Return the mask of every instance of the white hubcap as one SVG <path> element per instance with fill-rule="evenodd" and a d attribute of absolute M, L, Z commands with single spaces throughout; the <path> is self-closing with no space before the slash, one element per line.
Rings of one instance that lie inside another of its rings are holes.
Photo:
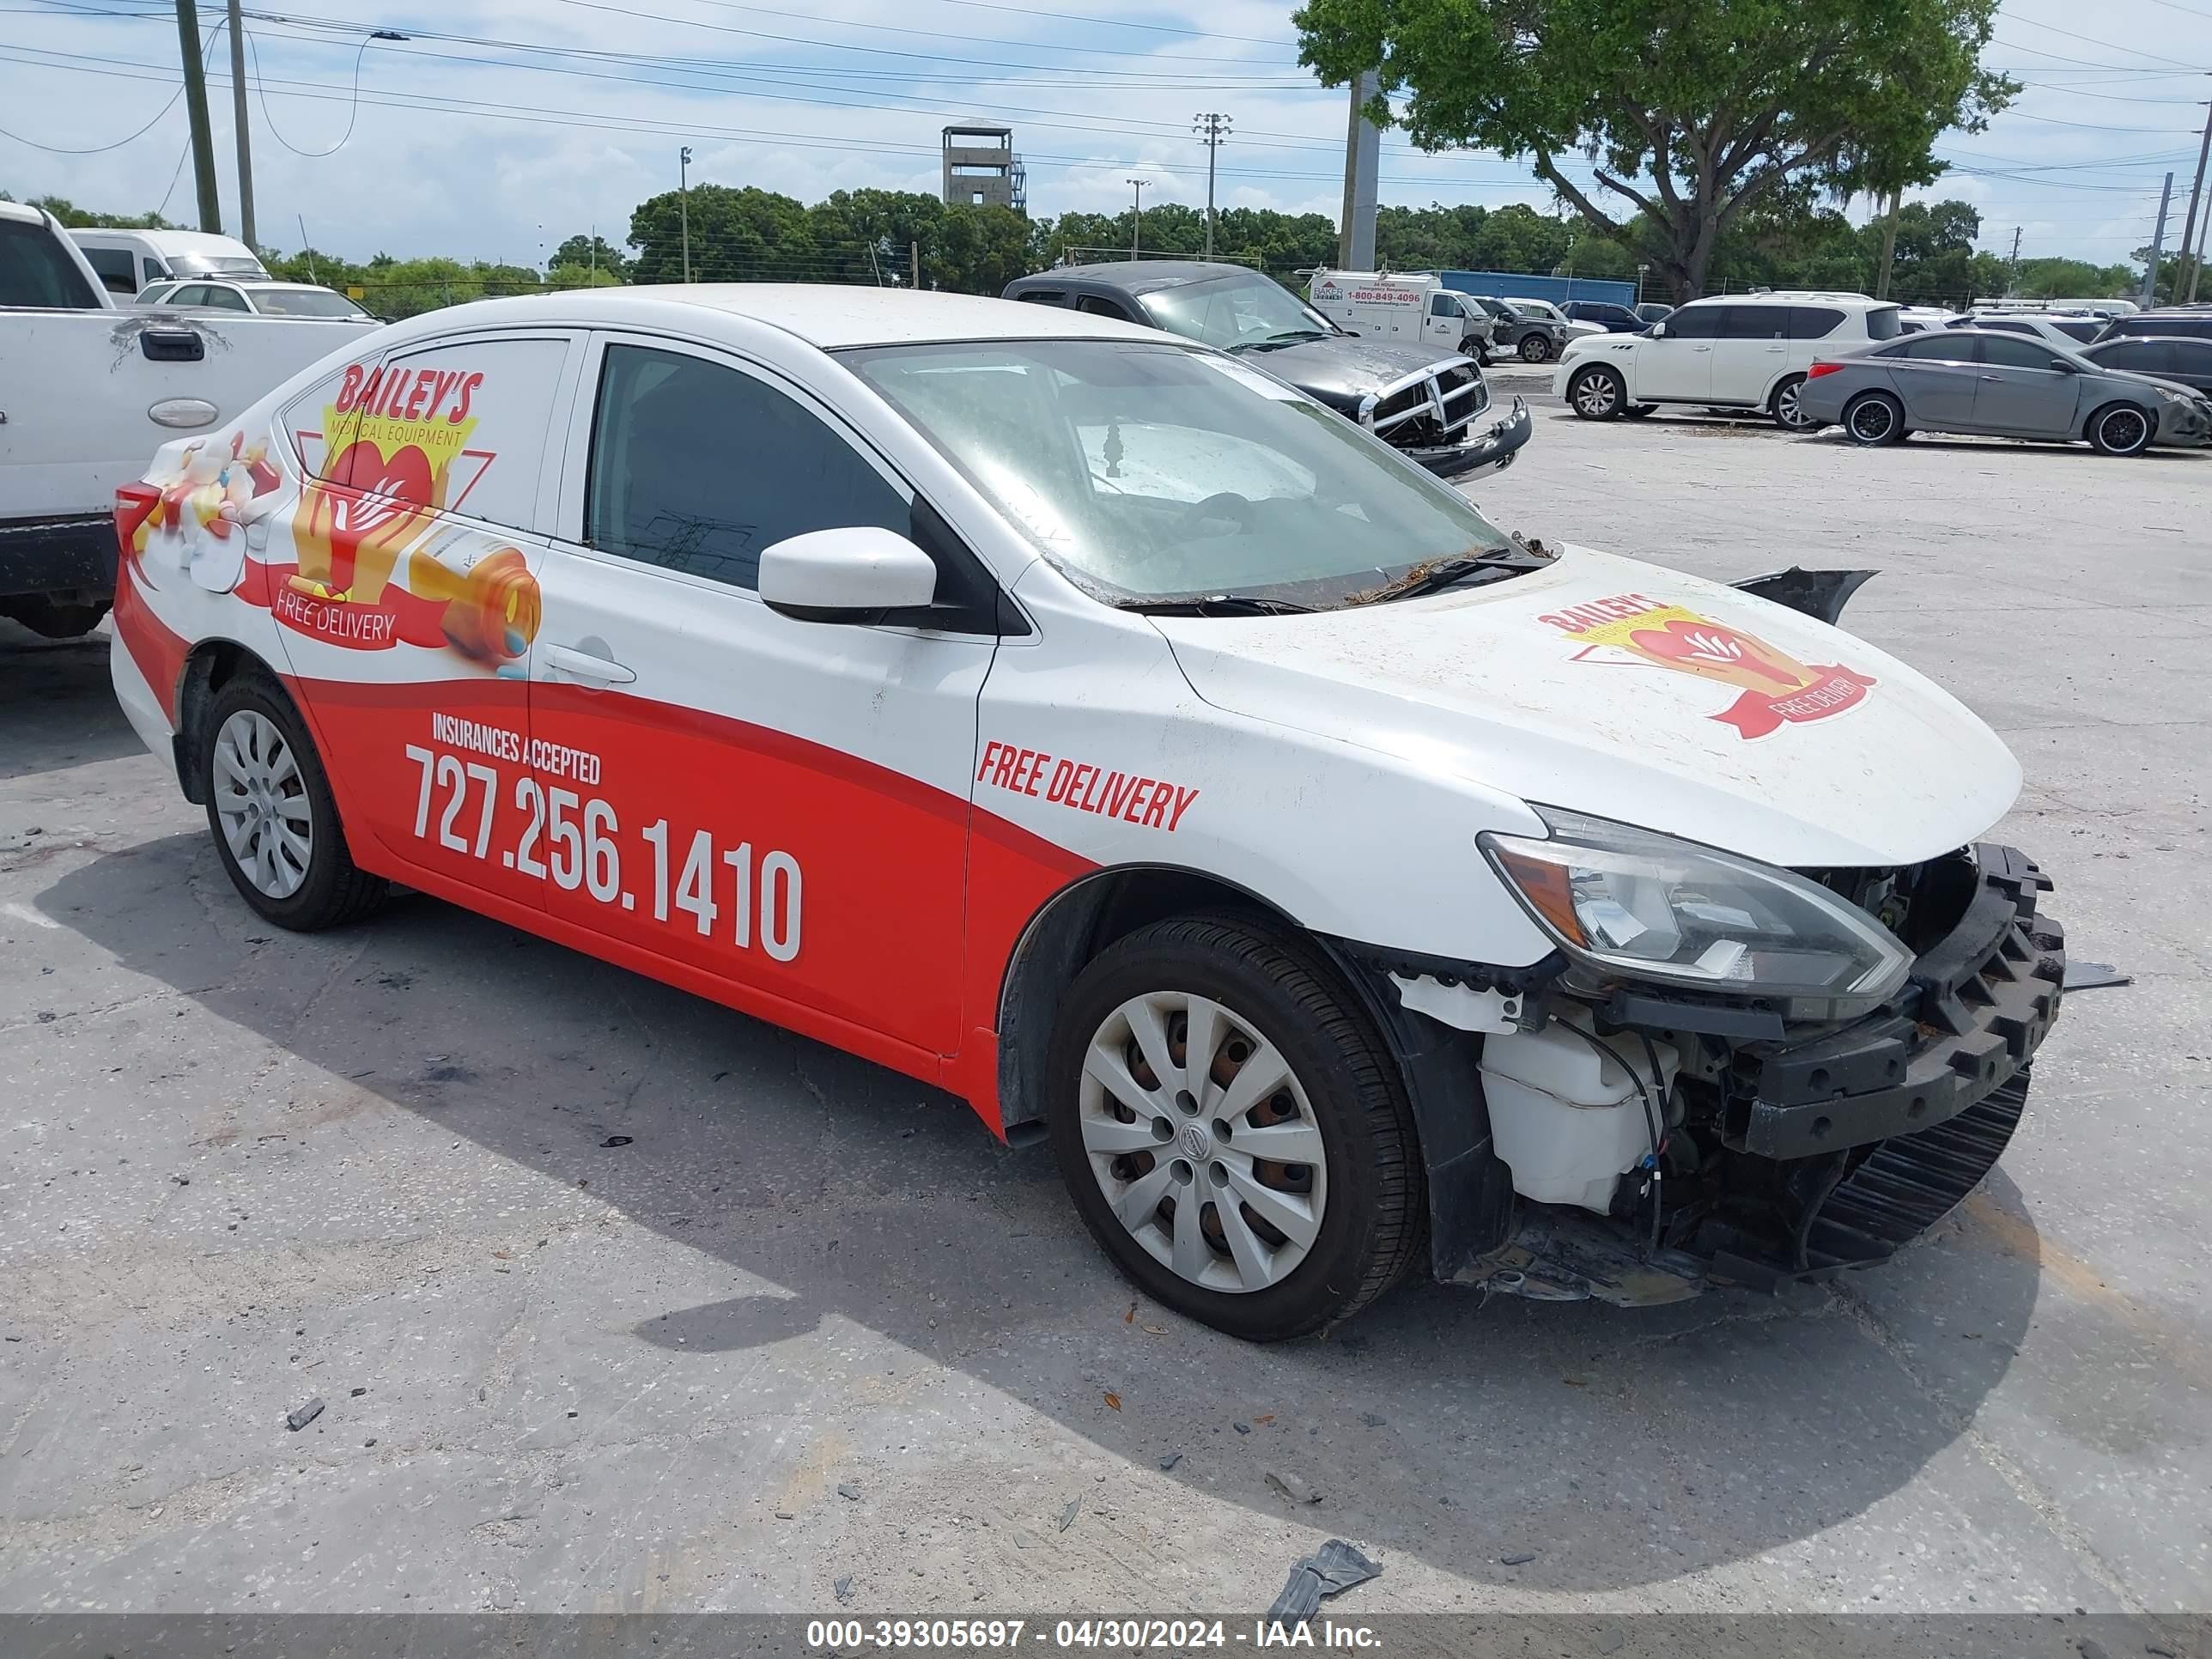
<path fill-rule="evenodd" d="M 1192 1284 L 1231 1293 L 1255 1291 L 1280 1281 L 1304 1259 L 1318 1236 L 1327 1198 L 1326 1152 L 1304 1089 L 1277 1048 L 1224 1006 L 1193 994 L 1157 993 L 1124 1002 L 1099 1026 L 1087 1049 L 1079 1097 L 1079 1128 L 1094 1177 L 1122 1225 L 1155 1259 Z"/>
<path fill-rule="evenodd" d="M 312 816 L 296 758 L 278 727 L 258 712 L 241 708 L 225 720 L 214 742 L 212 769 L 216 814 L 231 854 L 256 890 L 272 899 L 285 899 L 296 892 L 306 878 L 312 854 Z"/>

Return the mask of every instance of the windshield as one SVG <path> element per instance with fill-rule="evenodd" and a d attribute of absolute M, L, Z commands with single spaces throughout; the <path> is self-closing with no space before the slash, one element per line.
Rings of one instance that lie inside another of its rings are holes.
<path fill-rule="evenodd" d="M 1328 319 L 1271 280 L 1252 273 L 1231 272 L 1222 276 L 1139 295 L 1138 302 L 1154 326 L 1224 349 L 1286 343 L 1334 333 Z"/>
<path fill-rule="evenodd" d="M 167 261 L 173 274 L 215 276 L 236 278 L 268 280 L 268 272 L 258 261 L 246 257 L 214 256 L 195 253 L 180 253 L 169 256 Z"/>
<path fill-rule="evenodd" d="M 1234 594 L 1330 608 L 1431 561 L 1506 546 L 1509 540 L 1462 496 L 1336 414 L 1242 362 L 1165 343 L 1048 340 L 863 348 L 838 354 L 963 474 L 1044 556 L 1089 592 L 1110 603 L 1170 602 Z"/>
<path fill-rule="evenodd" d="M 254 291 L 255 307 L 264 314 L 319 318 L 349 318 L 366 315 L 363 309 L 342 295 L 329 290 L 275 289 Z"/>

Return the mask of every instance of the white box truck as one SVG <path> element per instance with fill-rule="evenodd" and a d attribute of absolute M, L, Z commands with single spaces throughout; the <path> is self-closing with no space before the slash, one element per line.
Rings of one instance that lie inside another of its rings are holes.
<path fill-rule="evenodd" d="M 1446 287 L 1434 273 L 1383 273 L 1322 270 L 1313 273 L 1308 295 L 1313 307 L 1344 328 L 1364 337 L 1397 338 L 1468 356 L 1486 366 L 1496 320 L 1468 296 Z"/>

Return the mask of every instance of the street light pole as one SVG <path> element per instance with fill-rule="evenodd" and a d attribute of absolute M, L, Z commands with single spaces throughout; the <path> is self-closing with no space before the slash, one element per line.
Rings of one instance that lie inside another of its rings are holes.
<path fill-rule="evenodd" d="M 1205 257 L 1210 259 L 1213 256 L 1216 218 L 1215 205 L 1215 180 L 1218 150 L 1231 135 L 1231 118 L 1224 114 L 1208 112 L 1194 117 L 1194 131 L 1208 149 L 1208 171 L 1205 250 Z"/>
<path fill-rule="evenodd" d="M 1138 258 L 1140 249 L 1141 215 L 1141 193 L 1146 181 L 1139 178 L 1131 178 L 1124 180 L 1133 186 L 1135 193 L 1133 221 L 1132 259 Z"/>
<path fill-rule="evenodd" d="M 691 264 L 689 250 L 688 222 L 688 167 L 692 156 L 691 147 L 683 146 L 679 152 L 679 210 L 681 228 L 683 278 L 687 284 L 692 280 Z"/>

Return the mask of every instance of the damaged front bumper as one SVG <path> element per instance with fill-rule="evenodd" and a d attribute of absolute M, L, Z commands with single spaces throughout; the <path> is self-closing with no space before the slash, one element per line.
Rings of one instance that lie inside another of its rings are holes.
<path fill-rule="evenodd" d="M 2049 880 L 2017 849 L 1988 843 L 1924 867 L 1968 890 L 1954 922 L 1919 952 L 1905 985 L 1885 1008 L 1843 1027 L 1802 1034 L 1754 1006 L 1680 1003 L 1623 987 L 1596 1010 L 1600 1031 L 1639 1032 L 1701 1054 L 1704 1063 L 1670 1133 L 1686 1137 L 1690 1161 L 1638 1190 L 1632 1171 L 1613 1214 L 1525 1204 L 1506 1243 L 1456 1271 L 1453 1279 L 1541 1299 L 1594 1298 L 1632 1306 L 1680 1299 L 1716 1281 L 1769 1289 L 1881 1261 L 1942 1219 L 1990 1171 L 2008 1145 L 2023 1112 L 2032 1061 L 2058 1013 L 2064 969 L 2063 931 L 2038 908 Z"/>
<path fill-rule="evenodd" d="M 1510 465 L 1533 434 L 1533 421 L 1524 399 L 1516 396 L 1510 412 L 1479 432 L 1472 428 L 1461 442 L 1446 447 L 1429 448 L 1406 447 L 1400 452 L 1441 478 L 1455 481 L 1487 470 L 1501 470 Z"/>

